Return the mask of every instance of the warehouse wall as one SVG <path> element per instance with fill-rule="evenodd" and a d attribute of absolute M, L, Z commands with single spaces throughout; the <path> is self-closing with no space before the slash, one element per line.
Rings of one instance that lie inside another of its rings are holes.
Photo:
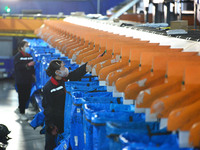
<path fill-rule="evenodd" d="M 33 10 L 34 9 L 41 9 L 43 14 L 59 14 L 57 13 L 62 12 L 66 15 L 68 15 L 71 13 L 69 12 L 80 11 L 84 11 L 86 14 L 91 13 L 96 13 L 97 11 L 97 0 L 1 0 L 0 3 L 0 12 L 1 14 L 5 13 L 5 6 L 9 6 L 11 9 L 11 14 L 18 14 L 22 13 L 22 10 L 29 9 Z M 107 10 L 112 7 L 118 5 L 119 3 L 125 1 L 123 0 L 101 0 L 101 6 L 100 13 L 102 14 L 106 14 L 106 10 Z"/>

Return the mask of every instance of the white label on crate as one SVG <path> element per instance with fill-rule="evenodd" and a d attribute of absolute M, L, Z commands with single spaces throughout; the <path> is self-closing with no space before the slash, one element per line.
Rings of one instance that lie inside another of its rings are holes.
<path fill-rule="evenodd" d="M 179 131 L 179 147 L 182 148 L 186 148 L 190 147 L 189 142 L 189 131 Z"/>
<path fill-rule="evenodd" d="M 80 108 L 77 108 L 77 113 L 80 113 L 81 112 Z"/>
<path fill-rule="evenodd" d="M 74 136 L 75 147 L 76 146 L 78 146 L 78 136 Z"/>
<path fill-rule="evenodd" d="M 86 133 L 84 131 L 84 144 L 86 144 Z"/>
<path fill-rule="evenodd" d="M 67 149 L 67 145 L 65 143 L 63 147 L 65 149 Z"/>

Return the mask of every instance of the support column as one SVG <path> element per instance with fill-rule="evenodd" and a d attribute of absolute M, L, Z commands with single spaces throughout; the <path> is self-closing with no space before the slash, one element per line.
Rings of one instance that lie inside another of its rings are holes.
<path fill-rule="evenodd" d="M 100 14 L 100 1 L 102 0 L 97 0 L 97 14 Z"/>
<path fill-rule="evenodd" d="M 165 4 L 164 2 L 164 22 L 170 24 L 170 2 L 166 2 Z"/>
<path fill-rule="evenodd" d="M 179 1 L 179 15 L 178 20 L 182 20 L 182 4 L 180 0 Z"/>
<path fill-rule="evenodd" d="M 194 1 L 194 29 L 197 29 L 197 5 Z"/>
<path fill-rule="evenodd" d="M 145 23 L 150 22 L 148 21 L 149 19 L 149 13 L 148 12 L 149 8 L 147 7 L 145 7 L 145 11 L 144 16 L 145 18 L 144 19 Z"/>
<path fill-rule="evenodd" d="M 158 23 L 159 22 L 158 19 L 158 4 L 157 3 L 153 3 L 153 9 L 152 13 L 153 17 L 152 15 L 153 19 L 153 23 Z"/>
<path fill-rule="evenodd" d="M 151 1 L 147 0 L 143 0 L 145 10 L 144 11 L 144 22 L 147 23 L 149 19 L 148 14 L 149 6 L 149 2 Z"/>

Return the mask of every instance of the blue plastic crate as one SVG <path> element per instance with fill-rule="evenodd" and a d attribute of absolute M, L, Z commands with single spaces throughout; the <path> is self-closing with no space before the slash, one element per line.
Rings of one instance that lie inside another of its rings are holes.
<path fill-rule="evenodd" d="M 121 145 L 118 141 L 119 135 L 125 132 L 133 132 L 138 134 L 142 134 L 146 135 L 150 133 L 156 133 L 161 132 L 163 131 L 159 131 L 159 122 L 145 122 L 145 120 L 140 120 L 142 121 L 134 122 L 106 122 L 106 133 L 108 138 L 109 136 L 109 147 L 114 149 L 114 148 L 118 150 L 119 148 L 120 150 Z"/>
<path fill-rule="evenodd" d="M 109 139 L 107 138 L 106 131 L 106 122 L 109 121 L 122 122 L 120 123 L 127 122 L 136 122 L 145 121 L 145 114 L 142 114 L 134 113 L 134 110 L 131 110 L 127 112 L 123 112 L 123 108 L 121 111 L 117 112 L 97 112 L 93 113 L 91 119 L 91 123 L 93 126 L 93 149 L 97 149 L 101 150 L 105 149 L 109 149 Z M 126 107 L 127 105 L 122 105 L 122 107 Z M 128 105 L 129 106 L 131 107 L 131 105 Z"/>
<path fill-rule="evenodd" d="M 72 96 L 73 98 L 80 97 L 78 98 L 85 97 L 92 97 L 96 95 L 107 96 L 112 96 L 112 93 L 104 92 L 91 92 L 87 90 L 99 89 L 102 90 L 102 88 L 105 92 L 105 87 L 101 87 L 97 86 L 97 83 L 99 82 L 86 82 L 82 83 L 78 81 L 77 81 L 78 84 L 83 85 L 85 84 L 87 86 L 81 86 L 73 85 L 77 82 L 76 81 L 73 81 L 72 84 L 70 80 L 70 83 L 66 83 L 66 90 L 71 93 L 69 95 L 67 92 L 66 97 L 65 105 L 64 120 L 64 125 L 65 123 L 64 132 L 67 134 L 65 135 L 69 135 L 70 133 L 71 127 L 70 123 L 71 119 L 71 115 L 72 100 Z M 80 91 L 80 90 L 84 90 L 85 91 Z M 76 91 L 78 92 L 73 92 Z M 69 86 L 70 85 L 72 86 Z M 75 87 L 77 88 L 74 88 Z"/>
<path fill-rule="evenodd" d="M 86 143 L 84 148 L 89 150 L 93 149 L 93 144 L 94 146 L 93 139 L 93 126 L 91 121 L 93 114 L 93 113 L 98 112 L 110 112 L 114 111 L 117 112 L 122 111 L 126 112 L 134 111 L 134 106 L 132 105 L 114 104 L 84 104 L 83 107 L 84 110 L 83 115 L 84 134 Z"/>
<path fill-rule="evenodd" d="M 83 104 L 93 103 L 98 104 L 113 103 L 118 104 L 116 103 L 122 104 L 123 102 L 123 98 L 111 97 L 86 97 L 82 98 L 73 98 L 73 103 L 71 111 L 71 141 L 70 139 L 71 143 L 72 149 L 84 149 L 85 142 L 84 141 L 83 123 L 83 110 L 81 109 Z"/>
<path fill-rule="evenodd" d="M 148 134 L 129 132 L 125 132 L 127 133 L 123 133 L 119 136 L 119 140 L 121 144 L 120 146 L 120 150 L 121 149 L 131 144 L 132 143 L 143 143 L 146 147 L 144 148 L 151 147 L 156 147 L 160 148 L 167 145 L 171 145 L 169 146 L 173 148 L 178 148 L 177 137 L 177 135 L 175 134 L 168 134 L 163 133 L 163 135 L 153 135 L 151 136 Z"/>

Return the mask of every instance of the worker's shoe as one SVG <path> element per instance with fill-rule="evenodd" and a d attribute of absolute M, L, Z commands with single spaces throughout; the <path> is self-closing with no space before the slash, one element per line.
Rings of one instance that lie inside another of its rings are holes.
<path fill-rule="evenodd" d="M 20 114 L 20 111 L 18 107 L 14 112 L 17 114 Z"/>
<path fill-rule="evenodd" d="M 25 121 L 29 120 L 28 119 L 26 115 L 24 114 L 20 114 L 20 120 Z"/>

